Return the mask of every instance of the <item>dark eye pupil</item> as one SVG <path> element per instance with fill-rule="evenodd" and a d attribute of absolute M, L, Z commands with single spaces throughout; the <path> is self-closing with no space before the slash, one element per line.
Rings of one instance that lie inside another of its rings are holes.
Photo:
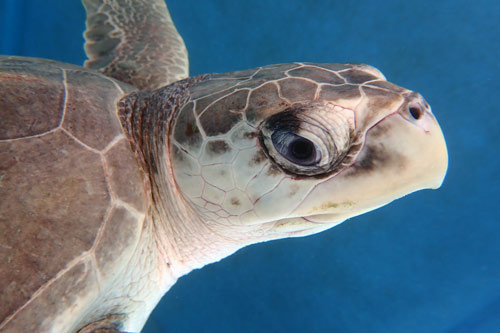
<path fill-rule="evenodd" d="M 305 166 L 311 166 L 316 164 L 321 160 L 321 155 L 317 150 L 313 142 L 303 137 L 287 131 L 275 131 L 271 136 L 272 141 L 276 151 L 289 161 L 298 165 Z"/>
<path fill-rule="evenodd" d="M 413 118 L 413 119 L 418 120 L 420 119 L 423 113 L 424 112 L 420 109 L 416 107 L 410 107 L 409 110 L 410 113 Z"/>
<path fill-rule="evenodd" d="M 314 152 L 314 148 L 313 144 L 309 141 L 301 138 L 297 139 L 291 143 L 290 148 L 290 152 L 293 157 L 298 160 L 309 160 L 312 156 Z"/>

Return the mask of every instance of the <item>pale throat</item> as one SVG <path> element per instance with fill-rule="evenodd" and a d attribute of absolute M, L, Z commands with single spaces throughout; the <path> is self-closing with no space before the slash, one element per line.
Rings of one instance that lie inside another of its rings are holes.
<path fill-rule="evenodd" d="M 186 201 L 175 183 L 173 172 L 169 165 L 168 156 L 164 156 L 162 165 L 159 173 L 154 176 L 152 187 L 152 206 L 150 210 L 156 247 L 165 267 L 176 279 L 188 273 L 192 270 L 220 260 L 230 255 L 244 246 L 257 242 L 248 232 L 247 227 L 223 225 L 215 221 L 205 219 L 197 213 L 190 203 Z M 168 150 L 166 148 L 163 155 L 167 155 Z M 253 226 L 252 229 L 259 229 L 259 226 Z"/>
<path fill-rule="evenodd" d="M 172 130 L 171 125 L 175 115 L 189 99 L 189 86 L 204 78 L 200 76 L 176 83 L 154 91 L 134 92 L 121 99 L 119 105 L 119 116 L 143 171 L 146 190 L 150 204 L 144 232 L 145 242 L 154 242 L 153 251 L 157 250 L 159 260 L 156 264 L 161 272 L 162 286 L 167 289 L 181 276 L 195 269 L 224 258 L 245 246 L 262 240 L 263 229 L 258 225 L 248 227 L 222 224 L 218 221 L 207 219 L 197 212 L 185 198 L 176 184 L 170 160 L 169 138 Z"/>

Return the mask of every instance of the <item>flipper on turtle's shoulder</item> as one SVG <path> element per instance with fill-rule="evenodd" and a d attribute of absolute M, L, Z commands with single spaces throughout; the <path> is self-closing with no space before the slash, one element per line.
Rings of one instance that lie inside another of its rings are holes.
<path fill-rule="evenodd" d="M 131 84 L 140 89 L 154 89 L 188 77 L 188 61 L 186 48 L 184 43 L 173 23 L 164 0 L 82 0 L 87 13 L 85 40 L 85 49 L 88 59 L 85 63 L 85 67 L 97 70 L 106 75 L 127 83 Z"/>

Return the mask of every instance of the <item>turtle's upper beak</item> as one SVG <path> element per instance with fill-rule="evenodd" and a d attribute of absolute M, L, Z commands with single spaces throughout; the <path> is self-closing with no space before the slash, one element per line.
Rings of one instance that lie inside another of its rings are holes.
<path fill-rule="evenodd" d="M 387 116 L 366 131 L 364 144 L 354 162 L 338 174 L 317 186 L 291 215 L 296 216 L 305 216 L 310 222 L 338 222 L 374 209 L 417 190 L 428 188 L 436 189 L 440 187 L 446 174 L 448 163 L 448 154 L 443 134 L 428 105 L 420 95 L 414 93 L 405 97 L 405 104 L 397 111 Z"/>
<path fill-rule="evenodd" d="M 389 137 L 394 137 L 394 140 L 390 140 L 390 145 L 394 151 L 400 153 L 402 158 L 407 160 L 409 171 L 413 172 L 413 177 L 407 175 L 409 182 L 414 182 L 415 190 L 428 188 L 437 189 L 442 185 L 447 171 L 448 163 L 448 156 L 446 144 L 442 131 L 429 106 L 419 94 L 414 93 L 407 97 L 407 103 L 394 115 L 396 119 L 384 119 L 393 126 Z M 371 130 L 367 136 L 366 142 L 373 141 L 369 138 Z M 386 124 L 379 124 L 383 127 Z M 407 122 L 402 121 L 401 118 Z"/>

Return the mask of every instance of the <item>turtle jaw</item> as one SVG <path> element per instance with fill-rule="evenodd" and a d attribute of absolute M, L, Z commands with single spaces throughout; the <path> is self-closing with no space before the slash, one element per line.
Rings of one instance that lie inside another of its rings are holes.
<path fill-rule="evenodd" d="M 323 223 L 333 226 L 351 217 L 370 211 L 408 194 L 423 189 L 438 189 L 442 184 L 446 173 L 448 162 L 448 156 L 444 137 L 436 120 L 427 105 L 418 108 L 409 103 L 395 112 L 390 114 L 367 130 L 364 135 L 363 146 L 352 164 L 344 169 L 334 176 L 317 185 L 293 212 L 290 217 L 302 217 L 305 224 L 316 223 Z"/>

